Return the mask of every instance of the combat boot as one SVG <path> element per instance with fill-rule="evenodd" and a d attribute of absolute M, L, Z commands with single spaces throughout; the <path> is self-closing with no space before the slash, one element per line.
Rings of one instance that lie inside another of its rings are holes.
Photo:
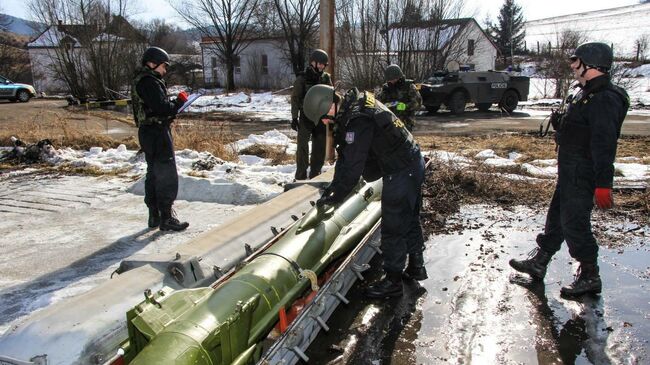
<path fill-rule="evenodd" d="M 404 277 L 414 280 L 421 281 L 427 279 L 428 277 L 424 263 L 423 253 L 421 252 L 409 254 L 409 260 L 408 265 L 404 272 Z"/>
<path fill-rule="evenodd" d="M 552 255 L 546 251 L 538 247 L 529 252 L 528 259 L 520 260 L 511 259 L 509 263 L 512 268 L 520 272 L 528 274 L 534 279 L 543 280 L 547 271 L 547 267 L 551 259 Z"/>
<path fill-rule="evenodd" d="M 403 291 L 402 276 L 401 272 L 387 272 L 385 276 L 379 281 L 370 286 L 366 290 L 365 295 L 370 298 L 378 298 L 395 297 L 399 297 L 403 295 Z"/>
<path fill-rule="evenodd" d="M 167 231 L 169 230 L 174 231 L 180 231 L 184 230 L 189 227 L 189 222 L 182 222 L 178 220 L 176 216 L 174 211 L 170 208 L 161 210 L 161 216 L 160 231 Z"/>
<path fill-rule="evenodd" d="M 569 297 L 580 296 L 586 294 L 597 294 L 601 292 L 602 288 L 602 283 L 599 274 L 599 266 L 595 263 L 581 263 L 576 275 L 573 283 L 567 286 L 561 288 L 561 294 L 565 296 L 571 296 Z"/>
<path fill-rule="evenodd" d="M 151 228 L 155 228 L 159 226 L 161 222 L 160 211 L 156 208 L 151 208 L 150 206 L 149 210 L 148 227 Z"/>

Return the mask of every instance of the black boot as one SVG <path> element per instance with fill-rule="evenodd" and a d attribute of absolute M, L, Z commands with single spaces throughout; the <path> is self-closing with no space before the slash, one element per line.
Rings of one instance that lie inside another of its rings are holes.
<path fill-rule="evenodd" d="M 602 288 L 602 283 L 599 274 L 599 266 L 595 263 L 581 263 L 576 275 L 576 277 L 573 283 L 565 287 L 561 287 L 561 294 L 565 296 L 571 296 L 569 297 L 580 296 L 586 294 L 597 294 L 601 292 Z"/>
<path fill-rule="evenodd" d="M 160 211 L 156 208 L 149 207 L 149 211 L 148 226 L 150 228 L 155 228 L 159 226 L 161 222 Z"/>
<path fill-rule="evenodd" d="M 552 255 L 538 247 L 529 252 L 528 259 L 520 260 L 511 259 L 509 263 L 512 268 L 520 272 L 528 274 L 534 279 L 543 280 L 547 271 L 547 267 L 551 259 Z"/>
<path fill-rule="evenodd" d="M 401 272 L 387 272 L 385 276 L 379 281 L 375 283 L 367 288 L 365 293 L 367 297 L 372 298 L 398 297 L 403 295 L 403 291 L 402 276 Z"/>
<path fill-rule="evenodd" d="M 424 263 L 423 253 L 421 252 L 409 254 L 409 260 L 408 265 L 404 273 L 404 277 L 414 280 L 421 281 L 427 279 L 428 277 Z"/>
<path fill-rule="evenodd" d="M 189 222 L 181 222 L 176 218 L 175 213 L 171 208 L 166 209 L 161 209 L 161 217 L 162 221 L 160 224 L 160 231 L 166 231 L 170 230 L 173 231 L 180 231 L 184 230 L 189 227 Z"/>

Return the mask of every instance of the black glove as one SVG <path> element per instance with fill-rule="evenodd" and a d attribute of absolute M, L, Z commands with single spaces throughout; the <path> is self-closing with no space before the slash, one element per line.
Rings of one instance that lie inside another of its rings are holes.
<path fill-rule="evenodd" d="M 326 205 L 333 205 L 339 202 L 335 198 L 334 189 L 332 185 L 328 185 L 324 190 L 321 196 L 316 202 L 316 206 L 320 208 Z"/>
<path fill-rule="evenodd" d="M 299 130 L 298 129 L 298 120 L 297 118 L 293 118 L 291 122 L 291 128 L 295 131 Z"/>
<path fill-rule="evenodd" d="M 322 197 L 317 200 L 316 203 L 317 208 L 321 208 L 327 205 L 334 205 L 335 203 L 330 195 L 325 197 Z"/>

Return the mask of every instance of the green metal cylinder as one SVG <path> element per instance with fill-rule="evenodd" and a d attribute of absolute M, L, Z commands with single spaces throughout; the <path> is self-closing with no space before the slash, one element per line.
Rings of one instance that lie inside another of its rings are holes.
<path fill-rule="evenodd" d="M 216 365 L 247 362 L 254 352 L 255 347 L 268 333 L 277 321 L 279 309 L 289 305 L 303 294 L 309 285 L 309 280 L 300 275 L 300 270 L 311 270 L 319 274 L 332 262 L 353 248 L 380 217 L 381 180 L 361 186 L 338 208 L 322 212 L 314 208 L 276 243 L 241 269 L 231 278 L 215 289 L 205 288 L 201 290 L 180 290 L 142 303 L 128 314 L 130 342 L 129 352 L 126 357 L 130 364 L 142 365 L 159 364 L 175 364 Z"/>

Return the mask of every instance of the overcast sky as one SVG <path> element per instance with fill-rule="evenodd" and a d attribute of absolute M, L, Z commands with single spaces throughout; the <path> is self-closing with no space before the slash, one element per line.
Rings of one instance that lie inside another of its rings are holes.
<path fill-rule="evenodd" d="M 638 4 L 639 0 L 515 0 L 522 8 L 526 19 L 531 20 L 576 13 Z M 129 12 L 134 18 L 142 20 L 149 20 L 153 18 L 164 18 L 183 27 L 182 22 L 166 0 L 157 0 L 144 2 L 134 1 L 130 2 L 139 8 L 133 12 Z M 504 0 L 466 0 L 467 15 L 476 17 L 481 25 L 486 16 L 495 19 Z M 31 18 L 25 0 L 0 0 L 0 7 L 4 13 L 26 19 Z"/>

